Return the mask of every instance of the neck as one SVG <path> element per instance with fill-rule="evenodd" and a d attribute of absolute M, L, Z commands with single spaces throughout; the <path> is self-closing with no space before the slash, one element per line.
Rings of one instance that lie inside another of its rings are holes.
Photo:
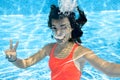
<path fill-rule="evenodd" d="M 62 47 L 62 49 L 71 45 L 73 45 L 73 42 L 71 42 L 67 41 L 67 42 L 59 44 L 58 42 L 58 45 L 61 49 Z"/>

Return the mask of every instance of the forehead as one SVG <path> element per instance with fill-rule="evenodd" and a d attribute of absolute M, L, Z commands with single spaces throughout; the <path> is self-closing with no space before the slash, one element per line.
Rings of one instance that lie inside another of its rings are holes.
<path fill-rule="evenodd" d="M 67 17 L 59 19 L 52 19 L 52 24 L 55 24 L 53 25 L 58 24 L 63 24 L 70 23 Z"/>

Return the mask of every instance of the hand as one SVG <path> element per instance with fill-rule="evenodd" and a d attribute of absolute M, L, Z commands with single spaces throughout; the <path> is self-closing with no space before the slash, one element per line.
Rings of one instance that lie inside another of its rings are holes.
<path fill-rule="evenodd" d="M 14 47 L 11 39 L 10 41 L 10 48 L 4 51 L 6 55 L 6 58 L 9 60 L 7 61 L 14 62 L 17 60 L 16 51 L 19 41 L 18 43 L 17 41 Z"/>

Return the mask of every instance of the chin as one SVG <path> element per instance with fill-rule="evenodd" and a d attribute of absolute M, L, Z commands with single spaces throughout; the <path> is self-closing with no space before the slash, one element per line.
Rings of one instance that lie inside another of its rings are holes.
<path fill-rule="evenodd" d="M 56 39 L 57 43 L 60 44 L 64 44 L 69 41 L 68 40 L 68 39 L 64 37 L 63 39 Z"/>
<path fill-rule="evenodd" d="M 58 44 L 64 44 L 66 42 L 63 42 L 57 41 Z"/>
<path fill-rule="evenodd" d="M 68 41 L 63 40 L 59 40 L 59 42 L 57 39 L 57 43 L 61 45 L 66 43 Z"/>
<path fill-rule="evenodd" d="M 62 40 L 56 39 L 57 43 L 60 44 L 64 44 L 65 43 L 64 40 Z"/>

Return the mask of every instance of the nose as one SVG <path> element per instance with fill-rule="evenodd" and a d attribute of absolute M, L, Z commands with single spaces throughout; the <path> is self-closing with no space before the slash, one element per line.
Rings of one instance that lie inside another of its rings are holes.
<path fill-rule="evenodd" d="M 58 29 L 56 33 L 57 36 L 61 36 L 63 33 L 64 32 L 60 29 Z"/>

